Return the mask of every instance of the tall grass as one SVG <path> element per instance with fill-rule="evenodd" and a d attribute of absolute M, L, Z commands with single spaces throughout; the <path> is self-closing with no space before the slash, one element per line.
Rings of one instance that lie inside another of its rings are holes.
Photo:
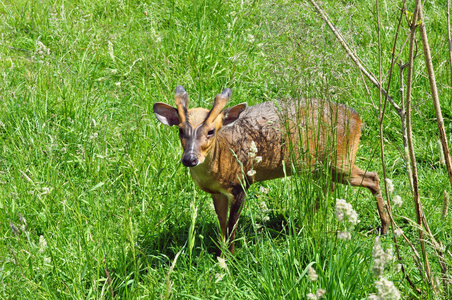
<path fill-rule="evenodd" d="M 84 1 L 19 1 L 3 1 L 0 5 L 0 227 L 0 297 L 6 299 L 118 299 L 155 298 L 300 299 L 323 288 L 327 299 L 363 298 L 374 292 L 371 255 L 375 237 L 373 230 L 379 223 L 372 195 L 362 189 L 338 187 L 332 195 L 325 196 L 319 180 L 301 175 L 255 185 L 250 189 L 238 230 L 235 257 L 226 255 L 224 263 L 215 260 L 213 254 L 218 243 L 218 224 L 209 196 L 196 188 L 187 171 L 179 162 L 181 152 L 177 134 L 157 123 L 152 113 L 152 103 L 159 101 L 172 104 L 175 86 L 182 83 L 190 95 L 189 107 L 210 107 L 213 96 L 225 87 L 232 88 L 233 94 L 230 105 L 246 101 L 250 105 L 272 99 L 303 96 L 325 98 L 354 107 L 366 123 L 356 163 L 364 169 L 380 171 L 376 111 L 367 95 L 361 77 L 309 5 L 282 1 L 171 1 L 165 2 L 100 0 Z M 438 239 L 448 242 L 452 226 L 450 218 L 441 219 L 443 191 L 448 188 L 447 174 L 440 162 L 433 109 L 429 101 L 428 84 L 423 71 L 417 70 L 414 94 L 415 140 L 424 210 Z M 362 1 L 345 4 L 330 1 L 323 4 L 371 70 L 377 70 L 376 37 L 372 4 Z M 406 234 L 415 239 L 417 229 L 410 223 L 415 217 L 410 201 L 410 189 L 400 152 L 401 138 L 397 115 L 390 112 L 385 122 L 387 170 L 405 204 L 394 213 Z M 450 85 L 447 74 L 444 15 L 440 3 L 426 3 L 425 15 L 431 41 L 448 136 L 452 135 Z M 358 212 L 361 221 L 352 233 L 352 241 L 337 239 L 335 232 L 342 229 L 333 216 L 335 198 L 346 198 Z M 393 16 L 399 12 L 392 2 L 383 2 L 382 18 L 384 25 L 383 46 L 390 50 Z M 406 297 L 418 297 L 399 273 L 389 272 L 388 276 Z M 413 263 L 406 270 L 428 297 L 428 287 L 424 286 Z M 315 269 L 319 277 L 315 282 L 307 279 L 308 265 Z M 402 244 L 402 257 L 411 257 L 411 248 Z M 381 238 L 384 248 L 391 247 L 391 238 Z M 317 212 L 313 208 L 318 197 L 324 200 Z M 433 265 L 434 275 L 438 277 L 438 266 Z"/>

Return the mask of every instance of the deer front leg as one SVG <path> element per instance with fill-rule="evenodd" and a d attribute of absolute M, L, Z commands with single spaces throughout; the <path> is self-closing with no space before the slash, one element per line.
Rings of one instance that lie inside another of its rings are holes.
<path fill-rule="evenodd" d="M 230 243 L 229 249 L 232 254 L 234 254 L 235 248 L 235 242 L 234 244 L 236 230 L 240 214 L 243 207 L 245 195 L 245 191 L 241 186 L 234 189 L 233 199 L 231 204 L 230 213 L 228 224 L 228 228 Z"/>
<path fill-rule="evenodd" d="M 225 243 L 226 239 L 227 231 L 227 217 L 229 206 L 229 202 L 227 196 L 217 193 L 219 194 L 212 194 L 212 196 L 214 203 L 215 210 L 218 218 L 221 230 L 222 235 L 220 243 Z M 217 250 L 216 255 L 218 258 L 221 254 L 221 248 L 220 246 Z"/>

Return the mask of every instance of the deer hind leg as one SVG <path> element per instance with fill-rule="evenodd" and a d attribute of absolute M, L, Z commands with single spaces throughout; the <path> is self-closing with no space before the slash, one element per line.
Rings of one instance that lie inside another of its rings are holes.
<path fill-rule="evenodd" d="M 362 170 L 355 166 L 353 166 L 351 172 L 348 174 L 343 174 L 343 176 L 337 176 L 338 182 L 345 184 L 349 183 L 353 186 L 361 187 L 365 187 L 369 189 L 376 198 L 378 212 L 382 224 L 381 231 L 382 234 L 387 234 L 389 227 L 389 219 L 383 198 L 381 192 L 379 184 L 379 178 L 377 172 L 367 172 Z"/>

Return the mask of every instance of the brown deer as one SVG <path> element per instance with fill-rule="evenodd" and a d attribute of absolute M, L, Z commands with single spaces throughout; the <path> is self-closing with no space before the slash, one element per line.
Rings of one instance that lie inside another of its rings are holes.
<path fill-rule="evenodd" d="M 387 233 L 389 222 L 384 203 L 380 190 L 378 174 L 374 172 L 366 172 L 354 165 L 360 138 L 362 122 L 358 114 L 352 109 L 344 105 L 316 99 L 302 99 L 291 101 L 267 102 L 249 107 L 244 103 L 224 109 L 231 95 L 231 90 L 227 88 L 215 97 L 212 109 L 197 108 L 187 109 L 188 95 L 182 86 L 177 86 L 175 93 L 176 108 L 164 103 L 155 103 L 153 108 L 157 119 L 162 123 L 169 126 L 178 125 L 179 135 L 184 152 L 181 161 L 190 171 L 192 178 L 202 190 L 212 195 L 224 240 L 230 239 L 229 250 L 234 253 L 235 230 L 247 190 L 252 183 L 282 177 L 290 174 L 293 169 L 315 172 L 315 165 L 331 161 L 332 181 L 353 186 L 362 186 L 368 188 L 376 198 L 378 211 L 382 224 L 381 233 Z M 250 153 L 251 145 L 257 149 Z"/>

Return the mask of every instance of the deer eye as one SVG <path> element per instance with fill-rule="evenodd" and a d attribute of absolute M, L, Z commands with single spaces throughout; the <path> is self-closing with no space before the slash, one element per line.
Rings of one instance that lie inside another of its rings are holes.
<path fill-rule="evenodd" d="M 213 136 L 215 132 L 215 129 L 212 129 L 207 132 L 207 137 L 209 138 Z"/>

